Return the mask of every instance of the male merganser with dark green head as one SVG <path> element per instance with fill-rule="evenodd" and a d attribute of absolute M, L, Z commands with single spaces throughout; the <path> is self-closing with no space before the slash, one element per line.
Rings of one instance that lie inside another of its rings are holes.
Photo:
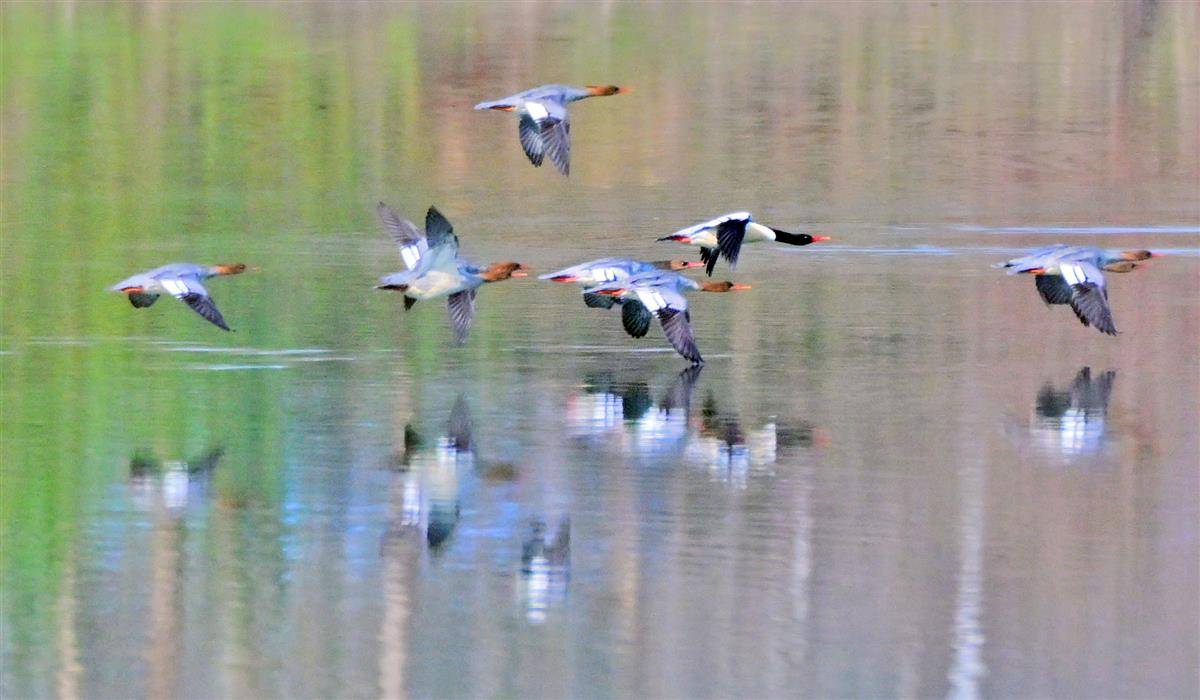
<path fill-rule="evenodd" d="M 750 213 L 742 211 L 728 214 L 685 228 L 657 240 L 662 241 L 673 241 L 701 247 L 701 259 L 705 263 L 708 276 L 712 276 L 718 257 L 722 257 L 735 268 L 742 244 L 761 242 L 773 242 L 802 246 L 816 242 L 832 240 L 828 236 L 791 233 L 763 225 L 754 221 Z"/>
<path fill-rule="evenodd" d="M 516 113 L 519 117 L 519 138 L 526 155 L 535 167 L 541 167 L 544 157 L 548 156 L 562 175 L 569 175 L 570 163 L 570 123 L 566 106 L 573 102 L 595 96 L 605 96 L 630 92 L 627 88 L 610 85 L 577 87 L 557 84 L 550 84 L 541 86 L 497 100 L 482 102 L 474 106 L 475 110 L 496 110 Z"/>

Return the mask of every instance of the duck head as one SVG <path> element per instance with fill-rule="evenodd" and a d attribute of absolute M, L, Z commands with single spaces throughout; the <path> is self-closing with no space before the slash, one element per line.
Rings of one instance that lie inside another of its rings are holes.
<path fill-rule="evenodd" d="M 677 259 L 657 261 L 652 263 L 656 268 L 666 270 L 679 271 L 691 268 L 702 267 L 706 264 L 702 261 L 689 261 Z"/>
<path fill-rule="evenodd" d="M 613 85 L 589 85 L 584 87 L 588 92 L 590 96 L 608 96 L 618 94 L 628 93 L 632 90 L 627 87 L 621 87 Z"/>
<path fill-rule="evenodd" d="M 798 246 L 808 245 L 812 243 L 832 240 L 830 236 L 803 234 L 796 234 L 772 228 L 771 230 L 775 233 L 776 242 L 781 243 Z"/>
<path fill-rule="evenodd" d="M 259 271 L 259 267 L 248 266 L 243 263 L 233 263 L 229 264 L 218 264 L 211 267 L 215 275 L 234 275 L 242 273 L 248 270 L 255 272 Z"/>
<path fill-rule="evenodd" d="M 1136 263 L 1128 260 L 1123 260 L 1115 262 L 1109 263 L 1103 266 L 1103 270 L 1108 272 L 1121 273 L 1129 272 L 1139 266 Z"/>
<path fill-rule="evenodd" d="M 515 277 L 527 277 L 529 268 L 520 263 L 514 262 L 502 262 L 489 265 L 479 276 L 487 282 L 496 282 L 505 280 Z"/>
<path fill-rule="evenodd" d="M 1163 257 L 1163 254 L 1159 253 L 1155 253 L 1151 251 L 1142 249 L 1144 250 L 1130 250 L 1122 251 L 1119 255 L 1120 259 L 1127 261 L 1143 261 L 1155 257 Z"/>
<path fill-rule="evenodd" d="M 752 288 L 751 285 L 736 284 L 730 281 L 712 281 L 702 283 L 701 287 L 701 291 L 722 293 L 727 292 L 748 290 Z"/>

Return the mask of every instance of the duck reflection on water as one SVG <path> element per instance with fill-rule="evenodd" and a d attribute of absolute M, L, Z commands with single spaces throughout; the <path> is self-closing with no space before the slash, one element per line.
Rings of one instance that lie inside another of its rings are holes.
<path fill-rule="evenodd" d="M 553 538 L 547 541 L 547 527 L 544 520 L 536 517 L 530 524 L 530 531 L 522 546 L 521 574 L 519 578 L 519 595 L 523 603 L 527 621 L 537 624 L 545 622 L 549 608 L 565 599 L 570 570 L 570 519 L 565 514 L 560 520 Z"/>
<path fill-rule="evenodd" d="M 157 456 L 139 451 L 131 458 L 129 466 L 129 480 L 136 504 L 146 510 L 150 510 L 160 504 L 173 513 L 180 513 L 190 505 L 205 502 L 211 485 L 211 475 L 224 453 L 223 448 L 215 448 L 193 460 L 160 460 Z"/>
<path fill-rule="evenodd" d="M 746 429 L 738 416 L 721 408 L 714 392 L 709 390 L 701 405 L 695 406 L 694 394 L 704 366 L 692 366 L 680 372 L 656 402 L 647 382 L 617 382 L 612 373 L 587 376 L 582 392 L 569 400 L 566 415 L 571 433 L 576 439 L 599 445 L 616 445 L 625 453 L 641 458 L 683 458 L 707 468 L 715 479 L 742 486 L 753 469 L 764 469 L 767 474 L 781 452 L 791 448 L 819 446 L 827 440 L 826 432 L 811 423 L 802 420 L 782 422 L 772 418 L 757 428 Z"/>
<path fill-rule="evenodd" d="M 1111 370 L 1093 376 L 1091 369 L 1086 366 L 1079 370 L 1068 388 L 1058 389 L 1048 383 L 1038 392 L 1030 431 L 1037 446 L 1045 450 L 1068 456 L 1082 455 L 1101 451 L 1107 442 L 1107 414 L 1116 372 Z"/>
<path fill-rule="evenodd" d="M 392 512 L 385 540 L 411 533 L 423 533 L 431 551 L 436 551 L 449 540 L 459 519 L 461 480 L 476 467 L 472 441 L 472 419 L 464 397 L 460 393 L 455 402 L 442 435 L 428 443 L 411 424 L 405 425 L 403 451 L 394 459 L 393 468 L 400 473 L 391 500 Z"/>

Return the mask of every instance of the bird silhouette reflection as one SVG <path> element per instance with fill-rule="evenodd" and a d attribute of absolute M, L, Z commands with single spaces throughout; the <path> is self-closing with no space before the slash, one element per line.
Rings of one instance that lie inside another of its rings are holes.
<path fill-rule="evenodd" d="M 153 454 L 141 451 L 136 452 L 129 462 L 129 478 L 137 504 L 148 509 L 159 503 L 171 512 L 182 512 L 188 505 L 203 502 L 207 497 L 211 483 L 211 475 L 224 453 L 223 448 L 215 448 L 192 460 L 162 460 Z"/>
<path fill-rule="evenodd" d="M 750 429 L 735 412 L 722 407 L 716 391 L 710 389 L 698 405 L 695 394 L 704 366 L 692 366 L 678 373 L 656 401 L 647 381 L 618 381 L 612 372 L 585 376 L 583 391 L 568 402 L 566 414 L 571 434 L 577 439 L 598 445 L 615 446 L 630 455 L 642 458 L 667 458 L 680 456 L 709 470 L 714 478 L 743 486 L 751 471 L 757 469 L 769 470 L 784 449 L 812 447 L 824 442 L 825 434 L 819 427 L 802 420 L 783 422 L 774 417 Z"/>
<path fill-rule="evenodd" d="M 1031 431 L 1038 446 L 1070 456 L 1099 451 L 1104 446 L 1108 427 L 1107 422 L 1108 408 L 1116 375 L 1113 369 L 1093 376 L 1090 366 L 1079 370 L 1068 387 L 1059 389 L 1048 383 L 1041 388 L 1036 397 Z"/>

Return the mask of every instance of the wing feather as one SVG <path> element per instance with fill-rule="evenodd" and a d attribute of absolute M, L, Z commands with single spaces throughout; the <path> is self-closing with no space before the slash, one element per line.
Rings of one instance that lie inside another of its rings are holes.
<path fill-rule="evenodd" d="M 646 336 L 652 321 L 652 314 L 641 302 L 635 299 L 626 299 L 622 305 L 622 324 L 627 333 L 634 338 L 640 338 Z"/>
<path fill-rule="evenodd" d="M 451 294 L 448 298 L 448 310 L 455 337 L 456 344 L 463 345 L 466 341 L 472 324 L 474 313 L 474 304 L 476 293 L 476 289 L 470 289 Z"/>
<path fill-rule="evenodd" d="M 1068 304 L 1072 296 L 1072 288 L 1061 275 L 1044 274 L 1035 276 L 1036 289 L 1045 303 L 1049 305 Z"/>
<path fill-rule="evenodd" d="M 701 364 L 703 360 L 696 345 L 690 322 L 690 315 L 686 310 L 680 311 L 670 308 L 663 308 L 657 313 L 665 335 L 672 346 L 681 356 L 695 364 Z"/>

